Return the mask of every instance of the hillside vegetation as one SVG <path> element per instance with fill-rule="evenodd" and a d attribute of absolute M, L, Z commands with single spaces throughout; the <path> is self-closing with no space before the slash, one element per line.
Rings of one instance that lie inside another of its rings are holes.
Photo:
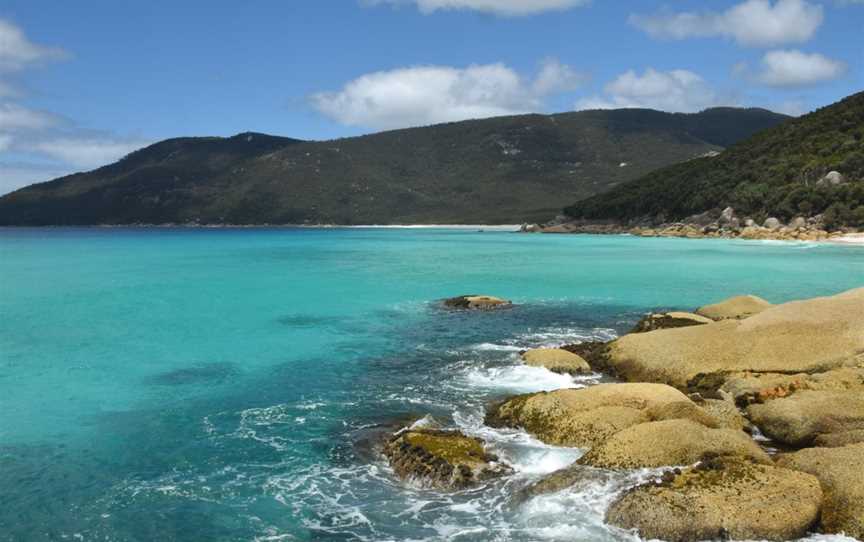
<path fill-rule="evenodd" d="M 823 215 L 826 227 L 864 226 L 864 93 L 858 93 L 827 107 L 759 133 L 732 146 L 718 156 L 694 160 L 660 169 L 594 197 L 576 203 L 565 209 L 565 214 L 578 219 L 599 220 L 665 222 L 683 219 L 689 216 L 730 206 L 741 216 L 750 216 L 760 221 L 771 215 L 785 221 L 797 216 Z M 821 181 L 832 170 L 841 173 L 845 182 L 836 185 Z"/>
<path fill-rule="evenodd" d="M 46 225 L 168 223 L 231 224 L 512 223 L 545 220 L 559 213 L 562 203 L 588 197 L 672 163 L 684 161 L 710 153 L 788 118 L 765 110 L 720 108 L 696 114 L 671 114 L 648 110 L 589 111 L 550 115 L 527 115 L 458 122 L 321 142 L 309 142 L 250 133 L 227 138 L 183 138 L 164 141 L 138 151 L 112 165 L 21 189 L 0 199 L 0 225 Z"/>

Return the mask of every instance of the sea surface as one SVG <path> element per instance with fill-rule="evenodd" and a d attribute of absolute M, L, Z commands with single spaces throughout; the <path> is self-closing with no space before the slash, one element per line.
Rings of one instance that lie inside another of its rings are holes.
<path fill-rule="evenodd" d="M 599 374 L 575 380 L 518 364 L 518 349 L 615 336 L 628 330 L 643 313 L 657 309 L 689 309 L 736 294 L 755 293 L 775 302 L 834 293 L 864 284 L 864 248 L 822 244 L 717 240 L 647 239 L 626 236 L 526 235 L 489 231 L 430 229 L 89 229 L 0 229 L 0 540 L 136 541 L 283 540 L 512 540 L 623 541 L 637 538 L 602 524 L 603 511 L 618 492 L 657 473 L 643 471 L 606 477 L 603 482 L 518 503 L 513 496 L 521 487 L 577 459 L 582 450 L 544 446 L 523 432 L 494 430 L 482 425 L 484 404 L 508 394 L 589 385 L 603 379 Z M 517 468 L 514 476 L 471 491 L 448 495 L 399 482 L 375 450 L 376 428 L 425 414 L 489 441 L 494 451 Z M 464 293 L 498 294 L 518 303 L 512 310 L 473 314 L 442 311 L 434 300 Z"/>

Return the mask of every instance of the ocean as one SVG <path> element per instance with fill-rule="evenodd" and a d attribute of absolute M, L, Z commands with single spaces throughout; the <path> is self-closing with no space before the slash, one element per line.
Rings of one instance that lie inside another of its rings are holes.
<path fill-rule="evenodd" d="M 617 541 L 637 538 L 602 524 L 603 511 L 619 491 L 654 474 L 650 470 L 612 475 L 593 485 L 519 502 L 512 497 L 523 486 L 577 459 L 582 450 L 545 446 L 519 430 L 494 430 L 483 425 L 484 406 L 514 393 L 589 385 L 609 378 L 597 374 L 576 379 L 519 365 L 517 352 L 524 348 L 614 337 L 627 331 L 645 311 L 692 308 L 737 294 L 754 293 L 774 302 L 829 294 L 864 285 L 864 248 L 826 244 L 573 235 L 528 235 L 468 229 L 294 229 L 48 228 L 0 230 L 0 540 L 168 541 L 249 540 L 566 540 Z M 399 482 L 373 447 L 378 428 L 424 414 L 487 440 L 494 452 L 515 466 L 516 475 L 473 490 L 448 495 Z M 485 314 L 442 311 L 435 300 L 470 292 L 512 298 L 515 308 Z"/>

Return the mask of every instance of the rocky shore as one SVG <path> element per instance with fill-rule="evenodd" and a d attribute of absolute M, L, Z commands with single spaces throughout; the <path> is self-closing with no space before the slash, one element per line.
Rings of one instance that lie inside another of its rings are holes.
<path fill-rule="evenodd" d="M 602 474 L 657 467 L 666 474 L 620 493 L 605 513 L 607 524 L 650 538 L 680 541 L 719 539 L 792 540 L 817 531 L 864 539 L 864 287 L 832 296 L 773 305 L 755 296 L 741 296 L 690 311 L 646 315 L 630 333 L 607 343 L 576 344 L 522 352 L 523 363 L 561 373 L 578 374 L 589 370 L 608 373 L 616 382 L 514 396 L 489 406 L 484 423 L 490 427 L 519 428 L 550 445 L 581 448 L 586 451 L 574 464 L 520 491 L 515 501 L 566 488 L 588 486 Z M 381 450 L 398 476 L 440 490 L 461 490 L 513 473 L 512 469 L 488 450 L 484 441 L 457 431 L 414 424 L 391 435 Z M 511 303 L 488 296 L 462 296 L 443 303 L 452 310 L 486 311 L 512 307 Z"/>
<path fill-rule="evenodd" d="M 703 238 L 736 238 L 752 240 L 821 241 L 854 242 L 859 232 L 847 228 L 841 229 L 834 229 L 825 224 L 824 217 L 820 215 L 809 217 L 798 216 L 786 223 L 774 217 L 770 217 L 758 223 L 753 218 L 736 216 L 734 208 L 728 207 L 718 214 L 710 212 L 692 216 L 677 222 L 659 222 L 648 220 L 634 221 L 626 223 L 608 222 L 568 221 L 567 217 L 560 217 L 547 224 L 522 224 L 521 231 L 527 233 L 546 233 L 629 234 L 644 237 L 675 237 L 696 239 Z"/>

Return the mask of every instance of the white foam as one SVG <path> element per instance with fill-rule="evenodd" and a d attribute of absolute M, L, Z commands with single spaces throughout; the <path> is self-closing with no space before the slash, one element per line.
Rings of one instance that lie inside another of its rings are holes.
<path fill-rule="evenodd" d="M 595 377 L 576 377 L 551 372 L 547 369 L 522 365 L 468 369 L 461 377 L 466 386 L 480 388 L 488 390 L 496 390 L 524 393 L 540 391 L 549 391 L 564 388 L 572 388 L 583 387 Z"/>

